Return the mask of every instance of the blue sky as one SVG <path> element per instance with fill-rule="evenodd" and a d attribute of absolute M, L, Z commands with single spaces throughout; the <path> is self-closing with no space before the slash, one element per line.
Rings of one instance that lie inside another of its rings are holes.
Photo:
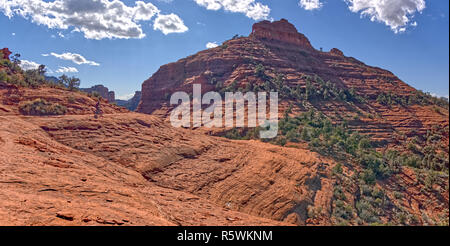
<path fill-rule="evenodd" d="M 83 88 L 102 84 L 115 91 L 117 96 L 124 97 L 141 89 L 141 84 L 163 65 L 193 54 L 206 48 L 206 43 L 213 42 L 219 44 L 236 34 L 249 35 L 252 24 L 260 20 L 286 18 L 309 38 L 314 47 L 328 50 L 335 47 L 344 51 L 345 55 L 354 57 L 369 65 L 382 67 L 389 70 L 414 87 L 441 96 L 449 96 L 449 2 L 437 0 L 392 0 L 384 4 L 378 0 L 218 0 L 145 0 L 139 3 L 129 0 L 117 0 L 115 5 L 109 0 L 0 0 L 0 48 L 5 47 L 22 55 L 22 59 L 28 61 L 26 65 L 45 64 L 53 72 L 52 76 L 60 76 L 63 72 L 81 78 Z M 80 12 L 85 15 L 82 19 L 76 19 Z"/>

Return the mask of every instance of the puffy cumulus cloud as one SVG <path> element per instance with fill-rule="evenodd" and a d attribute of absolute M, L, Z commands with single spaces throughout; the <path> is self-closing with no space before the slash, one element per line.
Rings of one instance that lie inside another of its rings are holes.
<path fill-rule="evenodd" d="M 155 20 L 154 25 L 154 30 L 160 30 L 164 34 L 166 35 L 172 33 L 182 33 L 188 31 L 188 27 L 185 26 L 183 20 L 182 22 L 181 18 L 174 14 L 165 15 L 159 14 Z"/>
<path fill-rule="evenodd" d="M 241 13 L 254 20 L 267 19 L 270 13 L 271 9 L 267 6 L 253 0 L 194 0 L 199 5 L 205 7 L 209 10 L 213 10 L 217 11 L 218 10 L 223 9 L 230 12 L 237 13 Z"/>
<path fill-rule="evenodd" d="M 56 70 L 56 73 L 78 73 L 78 72 L 77 68 L 71 67 L 64 67 L 60 66 L 59 69 Z"/>
<path fill-rule="evenodd" d="M 306 10 L 311 10 L 320 9 L 323 5 L 323 3 L 319 0 L 300 0 L 299 5 Z"/>
<path fill-rule="evenodd" d="M 121 39 L 138 38 L 146 37 L 139 22 L 144 21 L 150 21 L 155 15 L 159 15 L 160 11 L 155 5 L 141 1 L 136 1 L 134 6 L 130 7 L 126 5 L 120 0 L 55 0 L 50 2 L 42 0 L 0 0 L 0 11 L 10 18 L 16 15 L 26 18 L 39 25 L 44 25 L 52 29 L 64 29 L 73 28 L 73 31 L 82 32 L 87 39 L 93 39 L 116 38 Z"/>
<path fill-rule="evenodd" d="M 42 54 L 42 56 L 53 56 L 59 59 L 71 61 L 79 65 L 85 64 L 93 66 L 100 66 L 100 64 L 96 62 L 87 60 L 86 58 L 79 54 L 73 53 L 68 52 L 60 54 L 54 53 L 53 52 L 49 54 Z"/>
<path fill-rule="evenodd" d="M 20 66 L 23 70 L 27 71 L 25 70 L 34 70 L 39 68 L 40 64 L 36 63 L 32 61 L 25 60 L 21 60 Z"/>
<path fill-rule="evenodd" d="M 425 0 L 353 0 L 345 0 L 348 4 L 349 8 L 352 12 L 361 13 L 361 16 L 368 16 L 372 21 L 376 21 L 384 23 L 388 26 L 396 33 L 405 32 L 407 25 L 417 26 L 417 22 L 410 22 L 416 12 L 420 13 L 425 9 L 426 5 Z"/>
<path fill-rule="evenodd" d="M 216 42 L 209 42 L 206 44 L 206 48 L 210 49 L 211 48 L 215 48 L 219 46 Z"/>

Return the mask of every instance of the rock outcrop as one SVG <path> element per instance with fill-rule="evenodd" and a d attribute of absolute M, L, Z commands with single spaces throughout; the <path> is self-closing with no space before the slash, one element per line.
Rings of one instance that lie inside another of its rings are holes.
<path fill-rule="evenodd" d="M 285 19 L 282 19 L 279 21 L 272 22 L 268 21 L 264 21 L 254 24 L 250 36 L 252 38 L 272 42 L 278 42 L 284 44 L 284 45 L 289 44 L 293 45 L 307 49 L 313 49 L 313 48 L 309 40 L 302 34 L 298 32 L 294 25 L 290 23 Z"/>
<path fill-rule="evenodd" d="M 2 55 L 1 59 L 11 60 L 9 59 L 11 58 L 9 58 L 12 53 L 8 48 L 4 48 L 0 50 L 0 52 Z"/>
<path fill-rule="evenodd" d="M 336 48 L 334 48 L 330 50 L 330 53 L 338 56 L 344 56 L 344 53 L 340 50 Z"/>

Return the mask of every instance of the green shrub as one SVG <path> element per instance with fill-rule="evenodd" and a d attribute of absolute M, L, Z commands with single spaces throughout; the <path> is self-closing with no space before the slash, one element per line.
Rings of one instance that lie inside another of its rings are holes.
<path fill-rule="evenodd" d="M 0 82 L 7 82 L 8 76 L 6 72 L 4 71 L 0 71 Z"/>
<path fill-rule="evenodd" d="M 73 90 L 77 90 L 80 85 L 80 79 L 75 77 L 69 77 L 64 74 L 58 78 L 60 84 L 64 85 L 65 86 L 70 90 L 73 91 Z"/>
<path fill-rule="evenodd" d="M 38 70 L 37 69 L 35 70 L 28 70 L 24 72 L 24 78 L 27 86 L 34 88 L 38 87 L 46 82 L 44 76 L 40 74 Z"/>
<path fill-rule="evenodd" d="M 361 173 L 361 174 L 360 178 L 367 184 L 373 185 L 374 183 L 375 185 L 376 177 L 376 176 L 373 170 L 368 169 Z"/>
<path fill-rule="evenodd" d="M 334 174 L 342 174 L 343 172 L 342 164 L 340 163 L 339 163 L 332 168 L 334 169 L 332 169 Z"/>
<path fill-rule="evenodd" d="M 87 95 L 92 98 L 100 98 L 101 97 L 99 93 L 95 91 L 92 92 Z"/>
<path fill-rule="evenodd" d="M 275 143 L 276 144 L 281 146 L 285 146 L 287 143 L 287 139 L 284 137 L 280 137 L 279 139 L 278 137 Z"/>
<path fill-rule="evenodd" d="M 267 75 L 265 73 L 265 69 L 264 65 L 260 64 L 257 64 L 259 65 L 256 65 L 254 72 L 255 76 L 259 78 L 264 79 L 264 80 L 267 79 Z"/>
<path fill-rule="evenodd" d="M 440 114 L 440 109 L 436 106 L 442 107 L 448 109 L 449 107 L 449 101 L 445 98 L 439 98 L 431 96 L 429 93 L 425 93 L 421 91 L 416 91 L 406 95 L 398 95 L 391 92 L 384 92 L 378 95 L 377 102 L 381 104 L 386 106 L 397 105 L 405 106 L 414 105 L 434 105 L 434 110 Z"/>
<path fill-rule="evenodd" d="M 402 199 L 404 197 L 403 193 L 396 191 L 394 191 L 393 194 L 396 199 Z"/>
<path fill-rule="evenodd" d="M 43 99 L 36 99 L 32 101 L 27 101 L 20 104 L 19 107 L 20 112 L 25 115 L 43 116 L 50 115 L 63 115 L 67 112 L 67 108 L 57 103 L 52 103 L 47 101 Z"/>
<path fill-rule="evenodd" d="M 379 222 L 379 219 L 377 217 L 377 215 L 372 205 L 369 201 L 365 200 L 361 200 L 356 203 L 356 208 L 358 212 L 359 217 L 364 221 L 368 223 L 375 223 Z"/>
<path fill-rule="evenodd" d="M 23 77 L 18 74 L 14 74 L 12 75 L 7 77 L 7 83 L 13 84 L 19 86 L 28 87 L 28 85 L 25 81 Z"/>
<path fill-rule="evenodd" d="M 335 83 L 329 81 L 325 82 L 323 79 L 316 75 L 314 77 L 308 76 L 303 76 L 306 81 L 306 88 L 300 92 L 295 92 L 298 94 L 305 94 L 304 99 L 311 101 L 317 100 L 326 101 L 331 100 L 335 100 L 347 102 L 364 102 L 366 99 L 361 96 L 357 94 L 354 88 L 338 88 Z"/>
<path fill-rule="evenodd" d="M 342 187 L 338 185 L 339 186 L 335 186 L 333 193 L 334 199 L 344 201 L 348 200 L 347 199 L 344 192 Z"/>
<path fill-rule="evenodd" d="M 385 179 L 389 177 L 392 173 L 391 167 L 385 162 L 383 158 L 379 153 L 373 152 L 365 152 L 359 154 L 359 163 L 367 170 L 363 174 L 363 180 L 370 184 L 374 183 L 376 179 Z"/>
<path fill-rule="evenodd" d="M 76 103 L 76 98 L 73 96 L 69 96 L 68 98 L 68 102 L 72 104 L 75 103 Z"/>

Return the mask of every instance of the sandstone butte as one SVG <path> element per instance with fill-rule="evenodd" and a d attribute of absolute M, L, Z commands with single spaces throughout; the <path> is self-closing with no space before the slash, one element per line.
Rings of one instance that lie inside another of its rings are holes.
<path fill-rule="evenodd" d="M 315 102 L 304 106 L 295 104 L 293 114 L 304 112 L 313 107 L 338 123 L 336 112 L 353 115 L 360 111 L 361 117 L 348 123 L 352 128 L 371 137 L 373 141 L 393 146 L 428 131 L 435 126 L 448 129 L 448 109 L 433 110 L 433 106 L 385 106 L 376 102 L 377 94 L 387 90 L 399 95 L 407 95 L 415 90 L 388 71 L 366 65 L 353 58 L 346 57 L 337 48 L 325 53 L 314 49 L 306 37 L 298 32 L 294 26 L 283 19 L 273 23 L 266 21 L 255 24 L 249 37 L 240 37 L 226 42 L 220 46 L 164 66 L 143 84 L 142 97 L 136 113 L 101 100 L 104 116 L 96 120 L 93 116 L 96 100 L 83 93 L 44 86 L 37 88 L 22 87 L 0 81 L 0 225 L 211 225 L 336 225 L 342 222 L 335 217 L 343 209 L 336 196 L 337 190 L 344 182 L 348 183 L 340 195 L 344 195 L 349 225 L 369 225 L 358 200 L 366 192 L 353 180 L 334 175 L 338 161 L 310 150 L 302 143 L 295 147 L 283 147 L 255 140 L 233 140 L 211 135 L 199 130 L 172 128 L 166 119 L 170 108 L 166 103 L 166 95 L 177 90 L 191 91 L 193 83 L 201 83 L 205 91 L 214 90 L 209 81 L 213 77 L 227 85 L 236 80 L 240 86 L 262 82 L 254 73 L 256 64 L 263 64 L 267 75 L 284 74 L 289 87 L 306 86 L 305 75 L 317 75 L 341 88 L 354 88 L 356 92 L 368 98 L 366 102 L 350 104 L 338 101 Z M 378 223 L 418 225 L 448 223 L 448 175 L 437 176 L 430 190 L 423 182 L 422 172 L 406 166 L 386 180 L 376 182 L 375 189 L 384 191 L 384 196 L 370 202 L 380 202 L 383 206 L 376 207 Z M 19 109 L 20 102 L 41 98 L 67 107 L 66 115 L 46 117 L 22 115 Z M 350 161 L 341 167 L 343 175 L 350 177 L 359 170 L 360 166 Z M 287 99 L 282 101 L 282 109 L 286 109 L 291 102 Z M 448 130 L 442 141 L 448 146 Z M 364 117 L 370 113 L 379 117 Z"/>

